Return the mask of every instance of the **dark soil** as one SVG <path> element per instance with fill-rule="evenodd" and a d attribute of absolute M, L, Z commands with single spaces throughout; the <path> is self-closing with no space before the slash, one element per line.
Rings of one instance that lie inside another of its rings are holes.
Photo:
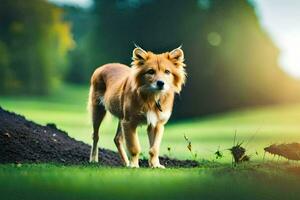
<path fill-rule="evenodd" d="M 293 160 L 298 161 L 300 160 L 300 143 L 294 142 L 295 143 L 284 144 L 286 143 L 280 144 L 273 144 L 269 146 L 264 148 L 265 152 L 267 152 L 271 154 L 280 156 L 285 158 L 289 160 Z"/>
<path fill-rule="evenodd" d="M 57 163 L 77 165 L 80 164 L 88 164 L 90 146 L 82 142 L 76 140 L 68 136 L 66 132 L 56 128 L 55 124 L 48 124 L 46 127 L 27 120 L 22 116 L 16 114 L 5 110 L 0 107 L 0 163 Z M 105 149 L 99 149 L 100 165 L 111 166 L 122 166 L 118 153 Z M 166 157 L 160 157 L 161 163 L 168 167 L 195 167 L 199 165 L 198 162 L 187 160 L 179 160 Z M 141 166 L 148 166 L 148 162 L 145 158 L 140 161 Z"/>

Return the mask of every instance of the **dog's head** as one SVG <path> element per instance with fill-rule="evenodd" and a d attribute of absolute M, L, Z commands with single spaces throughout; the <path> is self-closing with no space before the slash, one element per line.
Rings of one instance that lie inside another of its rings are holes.
<path fill-rule="evenodd" d="M 186 78 L 185 66 L 184 61 L 184 53 L 181 47 L 175 49 L 170 52 L 159 54 L 155 54 L 149 51 L 146 51 L 139 47 L 136 47 L 133 51 L 132 61 L 132 66 L 135 79 L 135 88 L 138 88 L 144 92 L 155 94 L 170 92 L 180 93 L 182 86 L 185 82 Z"/>

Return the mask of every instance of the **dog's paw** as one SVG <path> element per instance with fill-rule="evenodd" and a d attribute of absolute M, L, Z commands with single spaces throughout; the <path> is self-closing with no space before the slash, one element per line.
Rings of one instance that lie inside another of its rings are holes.
<path fill-rule="evenodd" d="M 132 163 L 132 162 L 127 166 L 130 168 L 139 168 L 139 164 L 137 163 Z"/>
<path fill-rule="evenodd" d="M 165 169 L 165 166 L 160 164 L 155 164 L 157 165 L 152 165 L 151 168 L 154 168 Z"/>
<path fill-rule="evenodd" d="M 163 165 L 160 164 L 155 167 L 157 168 L 163 169 L 167 168 Z"/>
<path fill-rule="evenodd" d="M 98 159 L 92 158 L 90 158 L 89 162 L 92 163 L 98 163 Z"/>
<path fill-rule="evenodd" d="M 130 162 L 124 162 L 123 165 L 128 168 L 130 167 Z"/>
<path fill-rule="evenodd" d="M 98 153 L 98 149 L 94 149 L 92 148 L 90 153 L 90 157 L 89 162 L 92 163 L 98 163 L 99 158 L 97 157 L 99 157 Z"/>
<path fill-rule="evenodd" d="M 98 163 L 98 156 L 90 156 L 89 162 L 92 163 Z"/>
<path fill-rule="evenodd" d="M 128 168 L 139 168 L 139 165 L 129 165 Z"/>

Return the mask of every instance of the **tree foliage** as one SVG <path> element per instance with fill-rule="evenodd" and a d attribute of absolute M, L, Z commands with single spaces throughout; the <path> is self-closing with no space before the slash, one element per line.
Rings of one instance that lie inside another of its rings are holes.
<path fill-rule="evenodd" d="M 62 20 L 62 10 L 45 1 L 37 0 L 30 0 L 26 1 L 20 0 L 2 0 L 0 7 L 0 94 L 21 94 L 45 94 L 51 91 L 52 88 L 59 84 L 66 70 L 67 64 L 67 53 L 74 45 L 70 29 L 70 24 Z"/>

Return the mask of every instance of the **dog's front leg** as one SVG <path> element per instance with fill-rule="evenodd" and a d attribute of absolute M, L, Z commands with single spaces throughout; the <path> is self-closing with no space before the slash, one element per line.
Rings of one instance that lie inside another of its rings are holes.
<path fill-rule="evenodd" d="M 160 146 L 163 135 L 164 130 L 164 126 L 162 123 L 158 123 L 155 127 L 152 127 L 152 125 L 149 125 L 147 130 L 148 132 L 149 141 L 150 145 L 149 156 L 150 154 L 149 162 L 149 166 L 153 168 L 165 168 L 164 166 L 160 164 L 159 158 L 159 154 Z"/>
<path fill-rule="evenodd" d="M 123 119 L 121 123 L 122 127 L 122 130 L 124 134 L 127 148 L 131 156 L 130 161 L 130 167 L 138 168 L 139 166 L 139 160 L 140 148 L 141 150 L 140 145 L 136 129 L 137 127 L 137 125 L 136 124 L 129 121 L 124 120 Z"/>

